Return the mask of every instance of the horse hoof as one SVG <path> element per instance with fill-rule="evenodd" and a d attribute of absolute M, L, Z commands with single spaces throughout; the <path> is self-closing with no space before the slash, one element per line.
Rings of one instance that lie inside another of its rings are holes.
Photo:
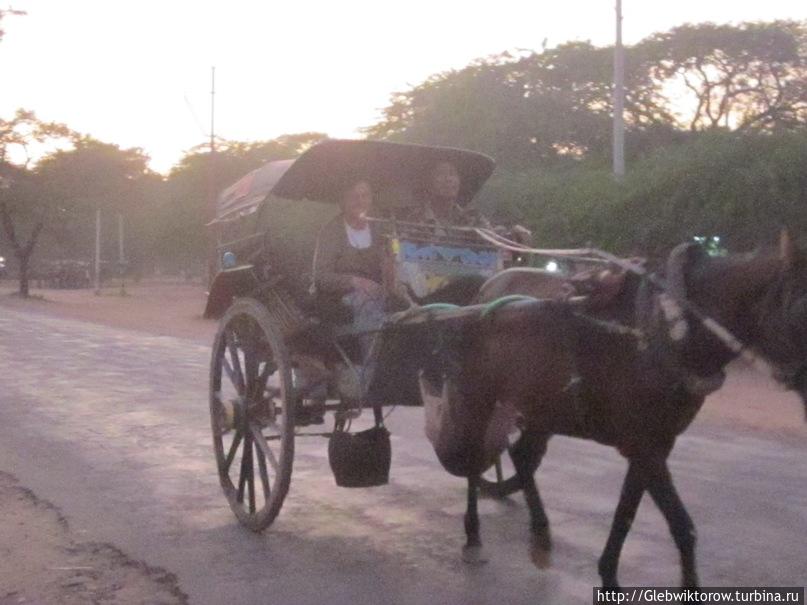
<path fill-rule="evenodd" d="M 548 568 L 551 564 L 551 551 L 552 547 L 550 534 L 548 528 L 536 529 L 531 536 L 530 552 L 530 556 L 535 566 L 541 569 Z"/>
<path fill-rule="evenodd" d="M 467 545 L 462 548 L 462 559 L 466 564 L 475 565 L 480 565 L 488 562 L 488 559 L 481 545 L 467 546 Z"/>
<path fill-rule="evenodd" d="M 534 565 L 539 569 L 545 569 L 551 566 L 551 551 L 542 547 L 535 543 L 532 543 L 530 550 L 530 557 Z"/>
<path fill-rule="evenodd" d="M 697 576 L 693 576 L 688 578 L 686 577 L 682 579 L 681 586 L 683 588 L 696 590 L 700 588 L 699 580 Z"/>

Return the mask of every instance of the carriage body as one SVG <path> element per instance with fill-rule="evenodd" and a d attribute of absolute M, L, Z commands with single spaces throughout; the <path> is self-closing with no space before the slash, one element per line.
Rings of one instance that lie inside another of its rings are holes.
<path fill-rule="evenodd" d="M 493 247 L 468 228 L 419 224 L 397 220 L 400 211 L 415 204 L 435 163 L 449 160 L 459 169 L 462 185 L 459 203 L 468 204 L 493 171 L 493 160 L 481 154 L 456 149 L 366 141 L 329 140 L 314 146 L 296 160 L 273 162 L 257 169 L 224 191 L 218 199 L 216 218 L 209 225 L 214 241 L 210 262 L 214 274 L 204 316 L 220 319 L 210 370 L 210 413 L 221 486 L 240 522 L 258 531 L 268 526 L 277 515 L 289 486 L 295 440 L 303 427 L 322 422 L 322 411 L 334 411 L 334 434 L 345 440 L 344 427 L 361 412 L 363 393 L 356 369 L 355 338 L 361 331 L 339 307 L 339 301 L 318 296 L 312 289 L 313 258 L 320 229 L 338 215 L 340 191 L 359 178 L 369 180 L 376 195 L 374 220 L 386 245 L 388 265 L 384 280 L 391 293 L 402 285 L 416 298 L 428 297 L 458 275 L 492 276 L 503 268 L 508 253 Z M 380 407 L 373 408 L 379 425 Z M 395 376 L 384 376 L 386 382 L 395 382 Z"/>
<path fill-rule="evenodd" d="M 473 274 L 490 277 L 505 266 L 510 254 L 484 241 L 471 230 L 462 227 L 425 225 L 397 220 L 397 216 L 417 205 L 432 167 L 440 161 L 450 161 L 458 167 L 462 184 L 459 203 L 466 206 L 491 174 L 494 164 L 487 156 L 466 150 L 371 141 L 328 140 L 313 147 L 298 159 L 272 162 L 250 173 L 222 192 L 217 201 L 216 218 L 208 224 L 214 244 L 209 264 L 214 277 L 205 316 L 220 317 L 232 301 L 268 281 L 282 281 L 293 301 L 300 304 L 311 290 L 313 257 L 319 230 L 339 214 L 338 197 L 351 180 L 368 179 L 376 192 L 374 219 L 385 242 L 392 269 L 391 281 L 405 284 L 417 297 L 428 296 L 453 276 Z M 253 273 L 249 278 L 242 276 L 248 269 Z"/>

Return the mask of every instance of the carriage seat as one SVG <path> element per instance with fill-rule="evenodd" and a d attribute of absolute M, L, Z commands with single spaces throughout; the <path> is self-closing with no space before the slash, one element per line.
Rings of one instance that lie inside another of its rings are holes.
<path fill-rule="evenodd" d="M 342 303 L 339 295 L 327 293 L 316 293 L 312 294 L 307 292 L 302 302 L 301 307 L 304 313 L 311 316 L 321 322 L 328 325 L 346 325 L 352 323 L 352 311 L 348 306 Z"/>

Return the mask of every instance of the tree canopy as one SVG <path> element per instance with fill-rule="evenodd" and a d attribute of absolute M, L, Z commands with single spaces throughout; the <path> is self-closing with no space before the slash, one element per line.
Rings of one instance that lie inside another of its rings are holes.
<path fill-rule="evenodd" d="M 436 74 L 411 89 L 395 93 L 377 123 L 364 130 L 370 138 L 464 147 L 491 154 L 501 166 L 478 203 L 499 222 L 522 221 L 535 229 L 538 242 L 553 246 L 593 243 L 619 251 L 660 248 L 695 235 L 719 235 L 732 247 L 747 247 L 785 223 L 807 232 L 804 209 L 807 196 L 807 21 L 776 21 L 733 25 L 689 24 L 650 36 L 626 49 L 626 115 L 629 172 L 623 183 L 615 183 L 608 170 L 611 141 L 613 48 L 577 41 L 533 52 L 504 53 L 479 60 L 461 69 Z M 138 148 L 127 149 L 72 132 L 66 125 L 40 120 L 34 112 L 22 109 L 0 123 L 0 210 L 5 236 L 0 238 L 0 251 L 29 258 L 39 235 L 43 232 L 42 256 L 90 257 L 95 207 L 104 210 L 107 234 L 120 212 L 127 223 L 127 255 L 138 265 L 198 271 L 208 255 L 206 225 L 211 218 L 215 194 L 264 162 L 295 157 L 326 136 L 315 132 L 284 135 L 270 141 L 218 141 L 214 155 L 202 144 L 188 151 L 166 176 L 148 170 L 148 157 Z M 105 256 L 113 255 L 114 237 Z"/>
<path fill-rule="evenodd" d="M 576 42 L 521 55 L 504 54 L 480 60 L 462 69 L 438 74 L 407 91 L 394 94 L 379 122 L 364 131 L 372 138 L 469 147 L 490 153 L 504 165 L 513 168 L 607 154 L 610 150 L 613 47 L 596 47 L 586 42 Z M 634 154 L 681 139 L 689 132 L 719 128 L 745 130 L 804 127 L 807 122 L 807 24 L 794 21 L 777 21 L 768 23 L 746 23 L 735 26 L 710 24 L 687 25 L 654 35 L 626 49 L 626 121 Z"/>

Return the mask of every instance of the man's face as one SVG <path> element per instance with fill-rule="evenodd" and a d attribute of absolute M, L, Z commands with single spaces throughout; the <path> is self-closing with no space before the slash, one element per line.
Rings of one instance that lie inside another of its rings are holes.
<path fill-rule="evenodd" d="M 460 187 L 460 178 L 456 168 L 451 162 L 440 162 L 435 167 L 432 173 L 431 189 L 434 196 L 443 200 L 456 201 L 459 195 Z"/>
<path fill-rule="evenodd" d="M 373 199 L 372 188 L 366 181 L 360 181 L 345 192 L 342 202 L 344 214 L 349 218 L 355 220 L 361 218 L 370 211 Z"/>

